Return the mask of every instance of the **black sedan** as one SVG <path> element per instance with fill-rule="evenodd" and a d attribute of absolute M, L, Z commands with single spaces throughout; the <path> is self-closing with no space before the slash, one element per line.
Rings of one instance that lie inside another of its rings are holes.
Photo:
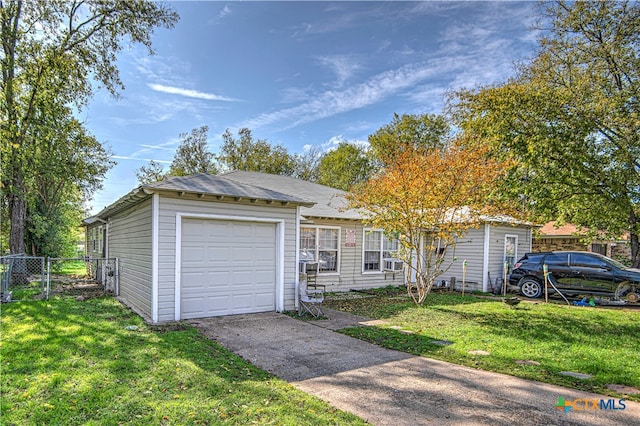
<path fill-rule="evenodd" d="M 558 252 L 526 253 L 515 265 L 508 279 L 511 285 L 518 286 L 522 295 L 532 298 L 537 298 L 542 296 L 544 289 L 544 265 L 547 265 L 548 271 L 553 282 L 560 292 L 567 295 L 603 296 L 638 304 L 640 300 L 640 269 L 629 268 L 617 261 L 595 253 L 571 251 Z M 554 287 L 549 286 L 550 293 Z"/>

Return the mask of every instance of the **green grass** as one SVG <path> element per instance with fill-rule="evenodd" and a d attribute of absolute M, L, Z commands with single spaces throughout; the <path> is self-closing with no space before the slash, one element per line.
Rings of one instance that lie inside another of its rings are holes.
<path fill-rule="evenodd" d="M 407 297 L 393 297 L 386 291 L 372 297 L 340 300 L 332 297 L 325 299 L 325 306 L 377 319 L 385 320 L 389 323 L 384 326 L 348 328 L 340 332 L 389 348 L 481 369 L 616 396 L 620 396 L 606 388 L 606 384 L 620 384 L 640 388 L 640 310 L 624 309 L 587 308 L 565 305 L 523 302 L 513 309 L 499 300 L 434 292 L 429 295 L 424 306 L 417 306 Z M 590 374 L 594 377 L 584 381 L 560 375 L 561 370 Z M 516 360 L 538 361 L 541 365 L 519 365 Z M 453 343 L 443 346 L 434 344 L 433 340 L 445 340 Z M 490 352 L 488 356 L 469 354 L 475 350 Z M 640 402 L 640 394 L 626 398 Z"/>
<path fill-rule="evenodd" d="M 85 261 L 81 260 L 66 260 L 62 261 L 52 261 L 52 273 L 63 275 L 83 276 L 87 274 L 87 265 Z"/>
<path fill-rule="evenodd" d="M 59 297 L 46 301 L 36 301 L 1 305 L 1 355 L 0 376 L 2 425 L 116 425 L 123 424 L 156 425 L 271 424 L 275 425 L 324 424 L 365 424 L 362 420 L 352 415 L 338 410 L 255 367 L 205 337 L 189 325 L 150 326 L 113 299 L 101 297 L 80 302 L 68 297 Z"/>

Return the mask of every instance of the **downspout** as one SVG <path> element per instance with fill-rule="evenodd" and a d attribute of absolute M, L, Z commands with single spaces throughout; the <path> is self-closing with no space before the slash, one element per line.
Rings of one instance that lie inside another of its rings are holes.
<path fill-rule="evenodd" d="M 151 265 L 152 270 L 151 271 L 151 305 L 152 323 L 158 323 L 158 307 L 159 303 L 158 300 L 159 296 L 158 285 L 158 273 L 159 261 L 158 257 L 159 251 L 159 196 L 157 193 L 153 193 L 152 198 L 152 224 L 151 247 L 152 252 Z"/>
<path fill-rule="evenodd" d="M 295 239 L 295 262 L 294 285 L 295 292 L 294 299 L 294 306 L 297 311 L 299 308 L 299 286 L 300 272 L 299 267 L 300 263 L 299 255 L 300 257 L 300 231 L 301 213 L 300 211 L 301 207 L 297 205 L 296 210 Z"/>
<path fill-rule="evenodd" d="M 103 257 L 105 258 L 109 258 L 109 230 L 110 220 L 111 220 L 109 217 L 109 221 L 105 223 L 105 228 L 103 238 Z"/>
<path fill-rule="evenodd" d="M 489 267 L 489 260 L 491 232 L 491 227 L 490 223 L 485 223 L 484 228 L 484 236 L 483 259 L 482 278 L 482 282 L 483 292 L 488 292 L 489 285 L 488 281 Z"/>

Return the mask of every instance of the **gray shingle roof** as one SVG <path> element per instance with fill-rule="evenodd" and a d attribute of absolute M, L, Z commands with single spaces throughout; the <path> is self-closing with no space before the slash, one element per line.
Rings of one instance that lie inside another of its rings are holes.
<path fill-rule="evenodd" d="M 240 171 L 234 171 L 220 175 L 220 177 L 240 183 L 250 185 L 254 185 L 267 189 L 285 193 L 291 196 L 315 202 L 316 204 L 312 206 L 305 206 L 301 207 L 301 214 L 305 217 L 333 218 L 361 220 L 363 216 L 353 209 L 346 209 L 348 203 L 345 197 L 346 192 L 341 190 L 318 184 L 286 176 L 266 174 L 254 172 Z"/>
<path fill-rule="evenodd" d="M 288 202 L 304 204 L 312 204 L 313 201 L 292 195 L 275 189 L 229 179 L 224 176 L 202 173 L 186 176 L 177 176 L 169 177 L 161 181 L 145 185 L 142 187 L 148 190 L 159 190 L 182 191 L 189 193 L 195 193 L 209 195 L 217 195 L 283 202 Z"/>

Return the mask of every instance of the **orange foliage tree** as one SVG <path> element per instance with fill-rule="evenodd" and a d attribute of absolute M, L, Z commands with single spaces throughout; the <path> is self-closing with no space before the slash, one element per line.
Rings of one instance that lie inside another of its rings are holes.
<path fill-rule="evenodd" d="M 437 279 L 450 268 L 451 263 L 445 265 L 445 251 L 449 248 L 455 249 L 455 240 L 465 235 L 470 228 L 478 226 L 484 216 L 496 212 L 499 208 L 496 204 L 494 194 L 507 170 L 508 164 L 490 156 L 487 148 L 481 144 L 466 144 L 456 143 L 448 148 L 433 148 L 427 152 L 410 149 L 399 154 L 393 162 L 365 183 L 355 187 L 348 196 L 351 207 L 360 209 L 371 226 L 383 229 L 387 235 L 398 237 L 401 248 L 397 256 L 408 266 L 408 272 L 415 271 L 415 287 L 408 285 L 408 292 L 417 304 L 422 304 Z"/>

